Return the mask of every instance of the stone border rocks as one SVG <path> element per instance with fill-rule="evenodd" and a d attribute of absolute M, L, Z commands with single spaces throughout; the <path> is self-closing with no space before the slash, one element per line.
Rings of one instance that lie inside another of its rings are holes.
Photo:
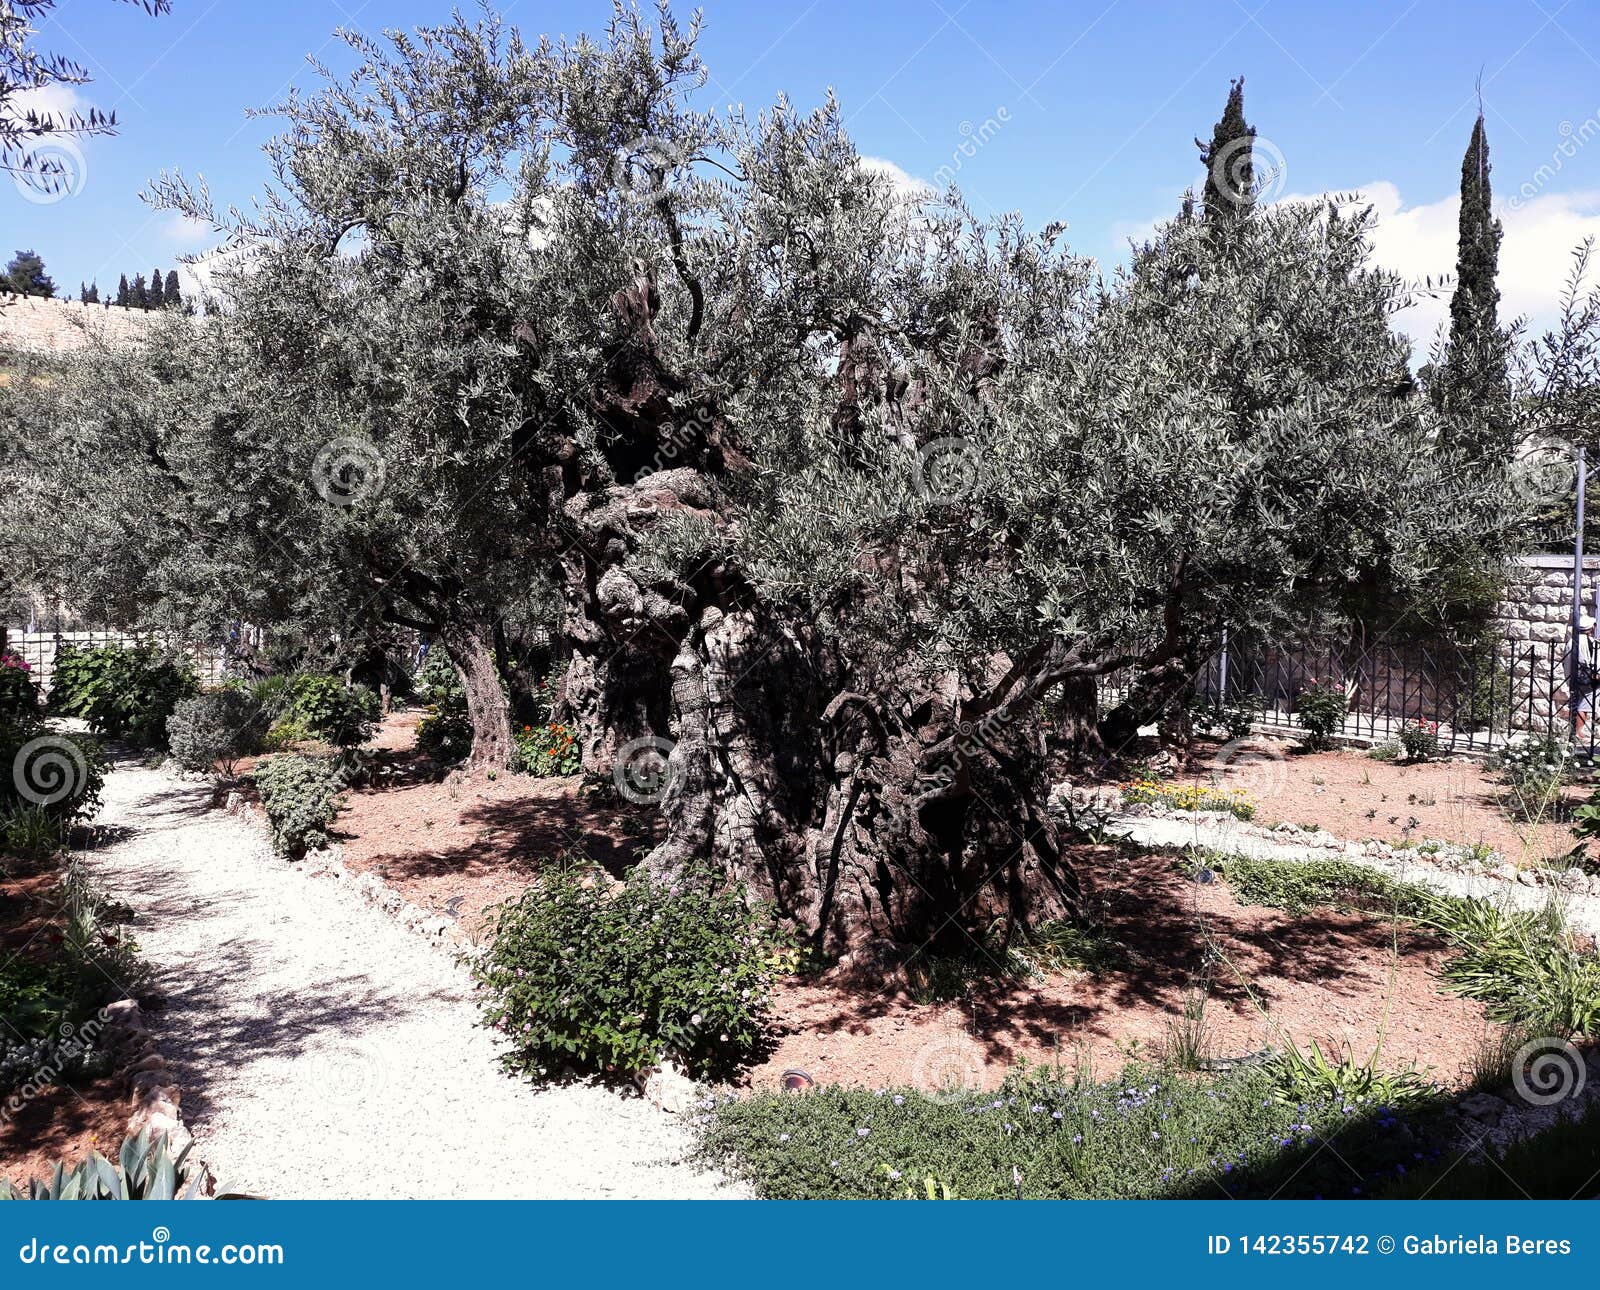
<path fill-rule="evenodd" d="M 120 1073 L 128 1078 L 130 1086 L 129 1102 L 132 1107 L 126 1130 L 129 1136 L 148 1133 L 152 1139 L 165 1135 L 169 1153 L 175 1157 L 193 1144 L 193 1138 L 181 1115 L 182 1090 L 151 1033 L 146 1014 L 136 999 L 126 996 L 102 1008 L 108 1035 L 116 1041 L 119 1052 L 127 1059 Z M 216 1192 L 216 1180 L 203 1161 L 192 1153 L 186 1165 L 203 1176 L 202 1195 L 211 1196 Z"/>

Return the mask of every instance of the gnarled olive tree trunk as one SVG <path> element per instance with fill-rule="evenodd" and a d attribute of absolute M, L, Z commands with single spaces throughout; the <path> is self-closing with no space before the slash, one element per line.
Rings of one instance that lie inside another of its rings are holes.
<path fill-rule="evenodd" d="M 493 624 L 447 624 L 438 632 L 465 690 L 468 717 L 474 734 L 468 763 L 471 768 L 502 769 L 509 765 L 513 749 L 509 704 L 495 653 Z"/>

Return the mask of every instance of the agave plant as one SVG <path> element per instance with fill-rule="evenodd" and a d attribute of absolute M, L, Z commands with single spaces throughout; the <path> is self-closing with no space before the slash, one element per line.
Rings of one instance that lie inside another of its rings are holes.
<path fill-rule="evenodd" d="M 203 1165 L 186 1171 L 185 1162 L 193 1143 L 187 1145 L 174 1157 L 169 1152 L 166 1134 L 151 1141 L 146 1130 L 124 1139 L 115 1165 L 93 1149 L 70 1171 L 63 1162 L 57 1162 L 48 1184 L 36 1179 L 29 1182 L 26 1192 L 16 1190 L 7 1179 L 0 1178 L 0 1200 L 148 1200 L 199 1199 L 210 1175 Z"/>

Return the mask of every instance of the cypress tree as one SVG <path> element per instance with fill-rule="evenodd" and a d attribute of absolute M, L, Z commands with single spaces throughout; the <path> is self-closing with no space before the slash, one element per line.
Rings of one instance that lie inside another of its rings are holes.
<path fill-rule="evenodd" d="M 80 303 L 85 304 L 91 303 L 87 285 L 80 280 L 80 292 L 79 299 Z"/>
<path fill-rule="evenodd" d="M 1462 164 L 1458 234 L 1457 282 L 1451 299 L 1449 332 L 1441 363 L 1436 364 L 1430 391 L 1452 433 L 1468 437 L 1484 454 L 1497 455 L 1511 451 L 1508 338 L 1498 324 L 1498 256 L 1503 228 L 1492 212 L 1491 168 L 1484 118 L 1479 112 Z"/>
<path fill-rule="evenodd" d="M 149 295 L 149 304 L 151 308 L 158 309 L 163 308 L 165 303 L 164 286 L 164 280 L 162 272 L 157 268 L 151 275 Z"/>
<path fill-rule="evenodd" d="M 145 279 L 142 274 L 137 274 L 130 291 L 131 306 L 145 311 L 149 308 L 149 294 Z"/>
<path fill-rule="evenodd" d="M 55 296 L 55 284 L 46 271 L 42 258 L 34 250 L 18 250 L 7 266 L 4 274 L 0 276 L 0 288 L 22 295 L 50 298 Z"/>
<path fill-rule="evenodd" d="M 88 294 L 86 298 L 86 303 L 97 304 L 101 303 L 97 282 L 91 282 L 88 290 Z"/>
<path fill-rule="evenodd" d="M 119 277 L 119 284 L 115 302 L 120 307 L 132 307 L 133 300 L 129 284 L 125 274 Z"/>
<path fill-rule="evenodd" d="M 169 308 L 181 307 L 183 303 L 178 276 L 175 269 L 168 271 L 165 282 L 165 302 Z"/>
<path fill-rule="evenodd" d="M 1202 198 L 1204 217 L 1209 221 L 1234 221 L 1247 212 L 1254 201 L 1255 179 L 1253 160 L 1253 141 L 1257 131 L 1246 122 L 1243 105 L 1243 76 L 1230 83 L 1230 92 L 1222 115 L 1214 127 L 1209 145 L 1196 138 L 1195 142 L 1207 171 Z"/>

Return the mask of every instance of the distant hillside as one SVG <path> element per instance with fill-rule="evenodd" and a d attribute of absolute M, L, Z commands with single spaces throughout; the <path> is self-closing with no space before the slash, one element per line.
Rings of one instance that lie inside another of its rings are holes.
<path fill-rule="evenodd" d="M 83 348 L 93 336 L 102 336 L 112 342 L 134 339 L 156 314 L 150 312 L 97 304 L 86 305 L 74 300 L 51 299 L 0 293 L 0 352 L 64 353 Z"/>

